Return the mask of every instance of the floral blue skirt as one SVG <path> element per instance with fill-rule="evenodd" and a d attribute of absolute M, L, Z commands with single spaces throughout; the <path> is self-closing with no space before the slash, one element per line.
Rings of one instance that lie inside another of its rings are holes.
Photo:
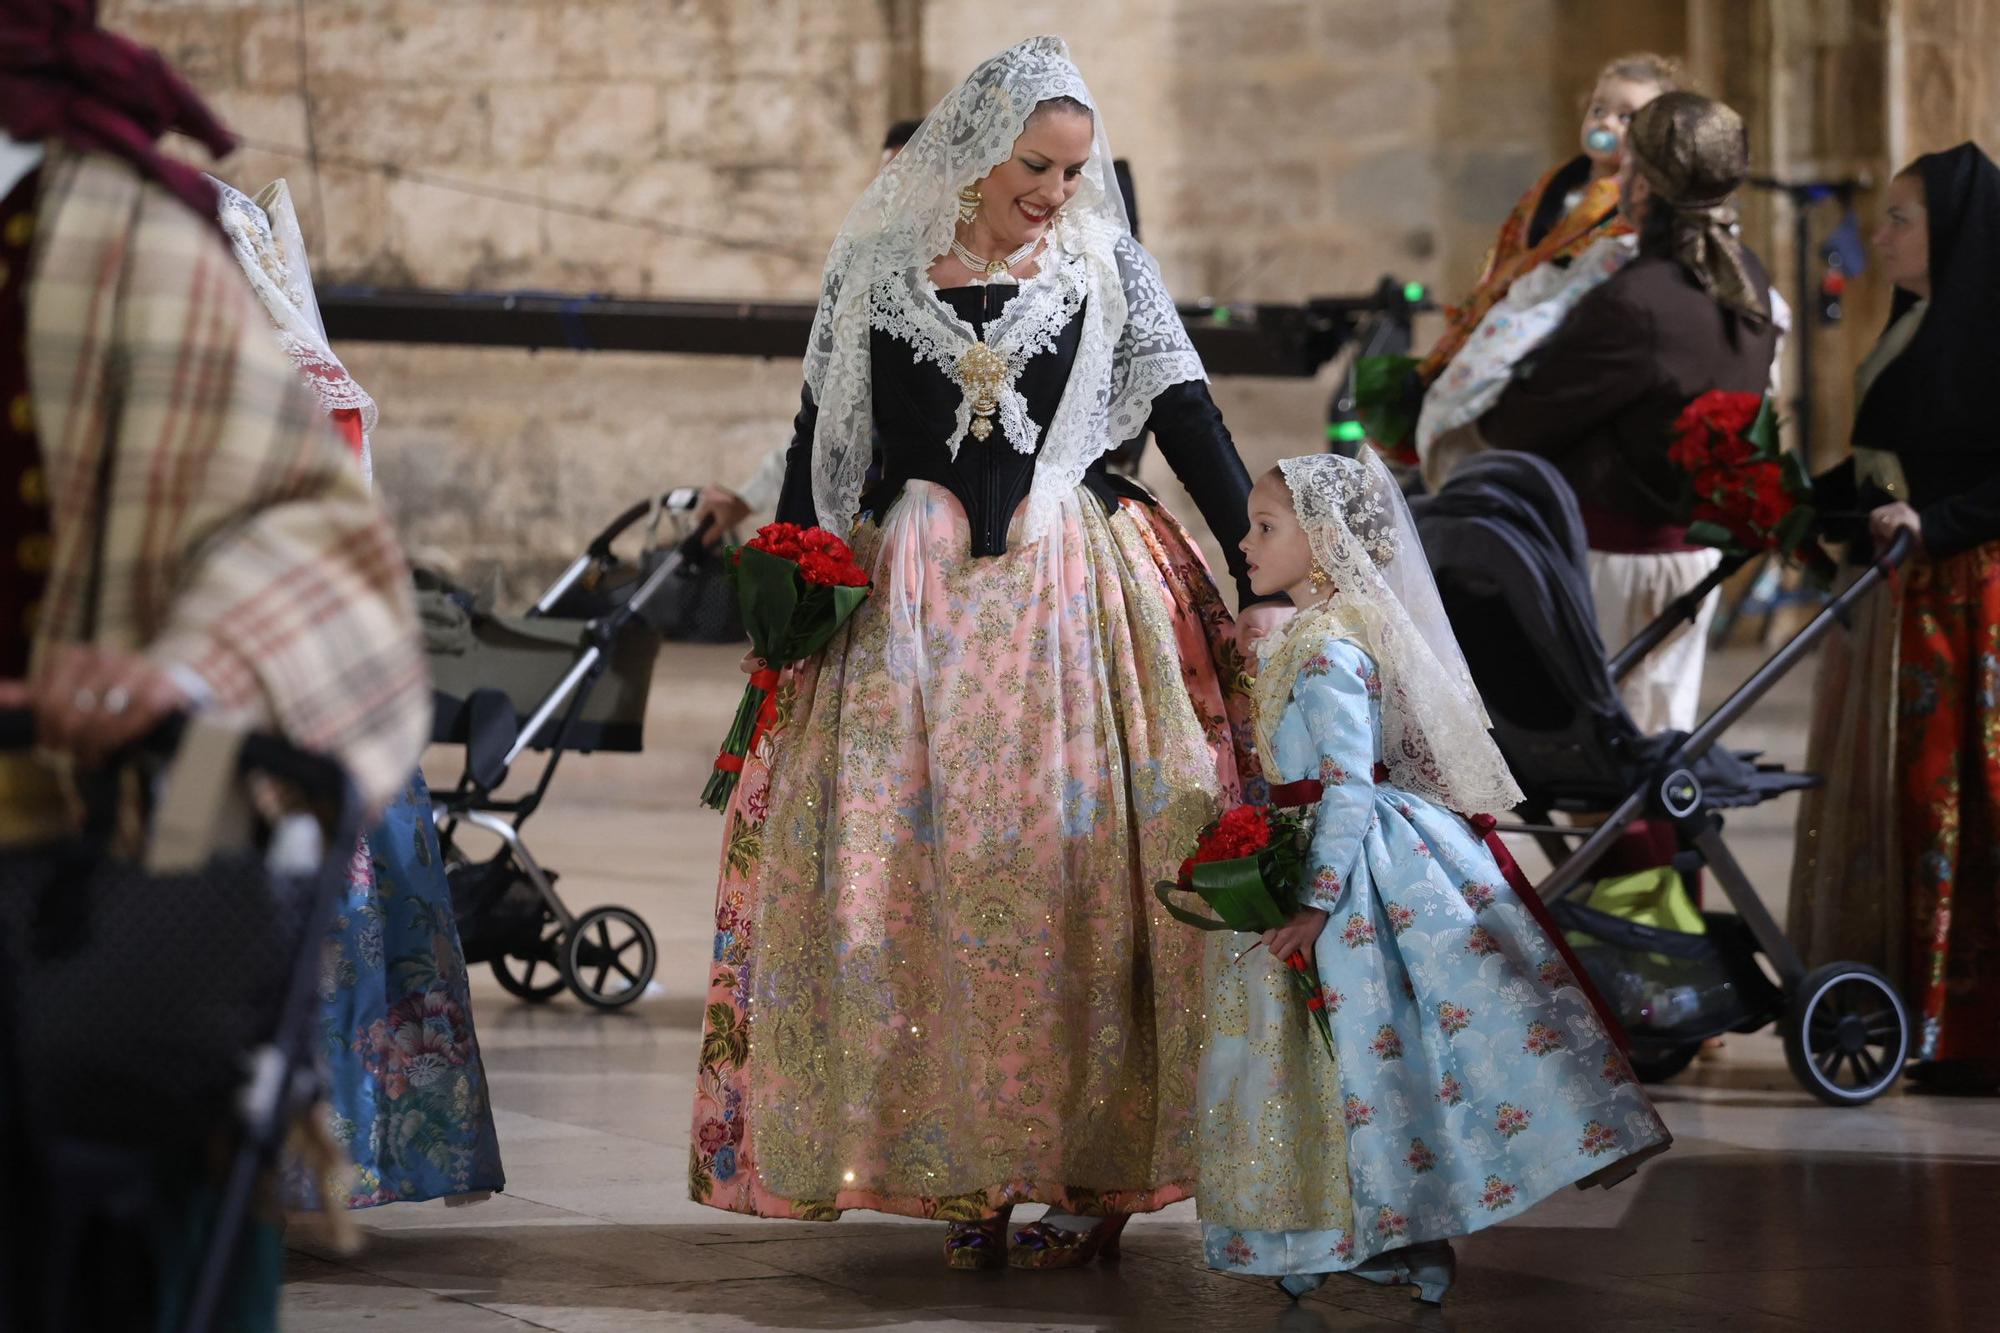
<path fill-rule="evenodd" d="M 488 1091 L 473 1026 L 468 984 L 425 784 L 415 777 L 357 849 L 347 895 L 329 938 L 321 972 L 321 1055 L 328 1073 L 333 1132 L 353 1164 L 345 1202 L 352 1209 L 498 1189 L 504 1184 Z M 317 1204 L 317 1189 L 295 1169 L 287 1191 L 296 1207 Z"/>

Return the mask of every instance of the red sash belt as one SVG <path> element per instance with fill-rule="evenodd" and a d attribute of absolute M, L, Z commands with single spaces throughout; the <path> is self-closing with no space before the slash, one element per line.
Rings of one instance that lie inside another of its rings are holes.
<path fill-rule="evenodd" d="M 1302 807 L 1317 804 L 1323 796 L 1324 787 L 1319 779 L 1305 778 L 1293 782 L 1272 785 L 1269 789 L 1270 804 L 1275 807 L 1284 808 Z"/>
<path fill-rule="evenodd" d="M 1496 819 L 1487 813 L 1466 817 L 1472 829 L 1481 836 L 1507 882 L 1558 952 L 1619 1050 L 1629 1054 L 1631 1048 L 1628 1036 L 1575 954 L 1539 896 L 1519 868 L 1498 832 Z"/>
<path fill-rule="evenodd" d="M 1323 797 L 1324 785 L 1319 779 L 1303 778 L 1297 781 L 1281 784 L 1274 784 L 1269 788 L 1271 805 L 1280 808 L 1302 807 L 1317 804 Z M 1390 774 L 1385 764 L 1377 763 L 1373 771 L 1373 780 L 1378 784 L 1386 783 Z"/>

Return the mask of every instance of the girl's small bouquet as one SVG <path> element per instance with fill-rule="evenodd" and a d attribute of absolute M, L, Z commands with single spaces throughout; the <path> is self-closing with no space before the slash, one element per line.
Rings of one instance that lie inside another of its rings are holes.
<path fill-rule="evenodd" d="M 1812 501 L 1811 478 L 1797 454 L 1780 449 L 1776 411 L 1762 394 L 1716 390 L 1693 399 L 1677 420 L 1667 458 L 1689 476 L 1693 494 L 1692 520 L 1687 531 L 1688 540 L 1739 556 L 1767 550 L 1800 561 L 1811 578 L 1829 580 L 1835 567 L 1817 542 L 1818 516 Z"/>
<path fill-rule="evenodd" d="M 740 777 L 744 759 L 776 718 L 776 690 L 781 668 L 818 655 L 869 594 L 869 579 L 844 541 L 822 528 L 775 522 L 760 529 L 750 542 L 726 552 L 725 570 L 738 595 L 743 621 L 755 654 L 765 665 L 751 676 L 702 796 L 703 804 L 717 811 L 724 809 Z"/>
<path fill-rule="evenodd" d="M 1259 933 L 1283 926 L 1301 906 L 1310 829 L 1304 808 L 1276 809 L 1239 804 L 1202 830 L 1193 853 L 1182 863 L 1177 881 L 1157 883 L 1154 895 L 1174 918 L 1202 930 Z M 1335 1051 L 1325 992 L 1315 971 L 1301 952 L 1284 960 L 1292 986 L 1301 996 L 1309 1018 L 1331 1057 Z M 1173 901 L 1176 894 L 1194 894 L 1216 914 L 1206 917 Z"/>

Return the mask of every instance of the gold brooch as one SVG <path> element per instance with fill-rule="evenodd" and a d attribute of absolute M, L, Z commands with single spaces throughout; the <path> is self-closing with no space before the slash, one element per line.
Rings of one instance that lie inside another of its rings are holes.
<path fill-rule="evenodd" d="M 956 366 L 956 377 L 967 399 L 973 418 L 970 429 L 976 439 L 983 441 L 989 437 L 993 428 L 991 419 L 997 411 L 1000 394 L 1007 382 L 1008 365 L 1006 358 L 983 341 L 975 343 L 963 353 Z"/>

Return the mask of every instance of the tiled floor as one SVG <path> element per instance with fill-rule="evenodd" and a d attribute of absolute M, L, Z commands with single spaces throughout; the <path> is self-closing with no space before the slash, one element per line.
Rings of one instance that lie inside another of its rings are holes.
<path fill-rule="evenodd" d="M 538 1010 L 509 999 L 481 972 L 475 1000 L 508 1176 L 508 1192 L 476 1207 L 394 1206 L 361 1215 L 370 1239 L 360 1256 L 336 1259 L 313 1224 L 294 1227 L 284 1325 L 297 1333 L 367 1329 L 442 1333 L 539 1328 L 591 1333 L 645 1329 L 1343 1329 L 1920 1330 L 1991 1329 L 2000 1300 L 2000 1103 L 1893 1094 L 1861 1111 L 1821 1108 L 1792 1083 L 1775 1037 L 1732 1038 L 1726 1052 L 1657 1091 L 1678 1146 L 1614 1193 L 1566 1194 L 1517 1221 L 1460 1243 L 1461 1275 L 1443 1312 L 1412 1304 L 1405 1293 L 1338 1280 L 1297 1307 L 1265 1283 L 1217 1275 L 1201 1265 L 1192 1204 L 1134 1221 L 1122 1264 L 1066 1274 L 952 1274 L 938 1265 L 939 1228 L 857 1213 L 834 1225 L 759 1222 L 696 1207 L 685 1200 L 688 1123 L 720 821 L 693 800 L 740 681 L 729 650 L 674 648 L 663 658 L 647 755 L 572 760 L 528 838 L 574 907 L 617 901 L 642 911 L 660 939 L 659 992 L 622 1015 L 589 1014 L 567 997 Z M 1789 801 L 1732 820 L 1730 841 L 1773 906 L 1781 908 L 1793 809 Z M 1799 672 L 1731 737 L 1795 761 L 1801 756 L 1807 671 Z M 1711 674 L 1726 684 L 1755 659 L 1736 651 Z"/>

